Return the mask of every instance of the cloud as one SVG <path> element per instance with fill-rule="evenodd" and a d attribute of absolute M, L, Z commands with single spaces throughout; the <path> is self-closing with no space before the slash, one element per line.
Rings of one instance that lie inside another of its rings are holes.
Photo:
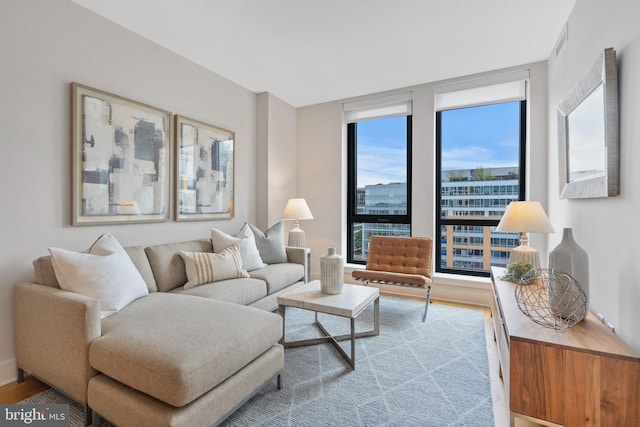
<path fill-rule="evenodd" d="M 398 149 L 397 141 L 391 141 L 377 140 L 375 146 L 365 139 L 358 149 L 358 186 L 381 184 L 392 182 L 406 182 L 406 157 L 404 147 Z M 474 169 L 480 166 L 493 168 L 518 166 L 518 158 L 504 158 L 505 154 L 511 157 L 511 153 L 516 153 L 519 142 L 512 139 L 505 139 L 491 147 L 477 145 L 458 147 L 443 151 L 442 156 L 442 170 L 463 169 Z"/>
<path fill-rule="evenodd" d="M 369 146 L 365 145 L 358 151 L 358 186 L 371 185 L 382 183 L 397 182 L 406 182 L 406 157 L 405 150 L 382 146 Z"/>
<path fill-rule="evenodd" d="M 504 158 L 504 151 L 498 148 L 498 150 L 484 146 L 465 146 L 443 151 L 442 156 L 442 170 L 467 169 L 473 169 L 479 166 L 496 168 L 499 167 L 510 167 L 517 166 L 518 162 L 518 158 Z M 503 144 L 498 144 L 496 148 L 505 147 L 509 148 L 514 146 L 510 140 L 503 140 Z M 511 149 L 508 153 L 512 153 Z"/>
<path fill-rule="evenodd" d="M 468 146 L 466 147 L 458 147 L 448 150 L 444 150 L 442 153 L 442 161 L 443 169 L 449 169 L 456 168 L 452 165 L 462 164 L 471 161 L 477 164 L 481 164 L 485 161 L 489 161 L 494 159 L 494 150 L 479 146 Z"/>

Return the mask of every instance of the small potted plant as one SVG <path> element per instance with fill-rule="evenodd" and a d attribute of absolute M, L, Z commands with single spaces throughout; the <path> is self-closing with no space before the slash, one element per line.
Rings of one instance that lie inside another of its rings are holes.
<path fill-rule="evenodd" d="M 520 283 L 523 276 L 529 271 L 533 269 L 533 267 L 531 263 L 523 261 L 519 261 L 510 263 L 507 267 L 506 273 L 502 280 L 507 280 L 514 283 Z"/>

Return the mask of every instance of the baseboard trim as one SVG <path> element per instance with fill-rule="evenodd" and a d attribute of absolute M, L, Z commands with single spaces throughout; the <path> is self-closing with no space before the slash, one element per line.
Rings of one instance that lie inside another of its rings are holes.
<path fill-rule="evenodd" d="M 457 285 L 455 286 L 439 284 L 432 286 L 432 300 L 486 307 L 490 307 L 490 294 L 489 290 L 466 287 Z M 423 289 L 386 285 L 371 285 L 379 288 L 381 292 L 389 295 L 401 297 L 412 297 L 425 298 L 426 294 Z"/>
<path fill-rule="evenodd" d="M 16 362 L 15 358 L 14 358 L 1 362 L 0 363 L 0 386 L 1 386 L 17 381 L 17 371 Z"/>

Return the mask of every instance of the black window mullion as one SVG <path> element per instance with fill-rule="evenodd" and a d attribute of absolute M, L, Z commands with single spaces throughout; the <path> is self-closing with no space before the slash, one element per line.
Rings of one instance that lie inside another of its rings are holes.
<path fill-rule="evenodd" d="M 442 143 L 442 128 L 441 130 L 442 115 L 442 111 L 437 111 L 435 119 L 436 131 L 435 139 L 436 147 L 436 188 L 435 219 L 436 224 L 434 235 L 436 260 L 435 265 L 435 271 L 437 272 L 441 271 L 442 244 L 441 231 L 443 225 L 441 202 L 442 204 L 442 161 L 441 157 Z"/>
<path fill-rule="evenodd" d="M 520 174 L 519 181 L 520 185 L 519 192 L 519 200 L 522 201 L 526 199 L 525 191 L 526 187 L 525 183 L 526 183 L 526 135 L 527 124 L 526 120 L 527 116 L 526 109 L 527 111 L 527 103 L 525 99 L 520 102 L 520 137 L 519 176 Z"/>
<path fill-rule="evenodd" d="M 353 247 L 354 235 L 353 228 L 354 218 L 357 212 L 357 132 L 356 123 L 349 123 L 347 126 L 347 139 L 348 143 L 347 152 L 348 157 L 347 194 L 347 261 L 352 263 L 354 258 Z"/>

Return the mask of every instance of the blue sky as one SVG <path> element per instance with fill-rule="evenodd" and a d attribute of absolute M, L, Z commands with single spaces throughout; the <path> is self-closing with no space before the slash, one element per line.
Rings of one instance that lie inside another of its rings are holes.
<path fill-rule="evenodd" d="M 396 182 L 406 182 L 406 117 L 394 117 L 382 119 L 362 121 L 357 123 L 358 139 L 358 179 L 357 186 L 362 187 L 369 184 Z"/>
<path fill-rule="evenodd" d="M 517 166 L 518 161 L 519 129 L 519 102 L 506 103 L 445 111 L 442 115 L 443 137 L 443 169 L 466 169 L 480 166 L 489 167 Z M 358 186 L 381 183 L 396 182 L 406 182 L 406 158 L 405 143 L 406 139 L 405 128 L 406 118 L 402 117 L 390 118 L 358 122 Z M 418 141 L 414 139 L 412 145 L 425 144 L 431 145 L 433 141 Z"/>
<path fill-rule="evenodd" d="M 516 102 L 504 103 L 446 111 L 442 113 L 442 164 L 444 170 L 482 167 L 518 166 L 519 135 L 519 117 L 520 103 Z"/>

